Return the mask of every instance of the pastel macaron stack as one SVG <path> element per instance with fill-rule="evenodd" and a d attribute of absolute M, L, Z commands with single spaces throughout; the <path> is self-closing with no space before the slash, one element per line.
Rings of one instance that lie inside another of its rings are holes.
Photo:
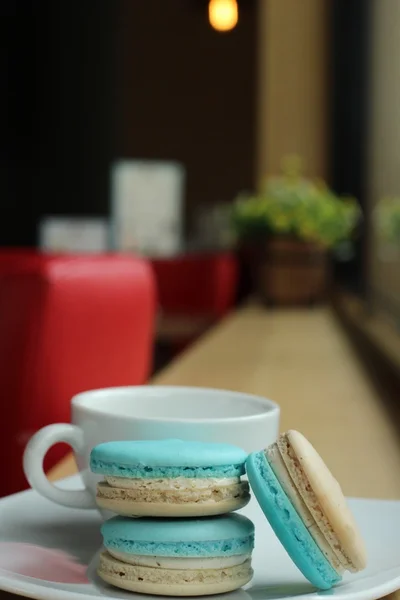
<path fill-rule="evenodd" d="M 102 509 L 111 511 L 119 515 L 105 522 L 102 529 L 105 550 L 101 554 L 98 575 L 107 583 L 123 589 L 149 594 L 182 596 L 207 595 L 233 591 L 252 579 L 251 554 L 254 544 L 254 525 L 248 518 L 231 512 L 244 507 L 250 498 L 248 482 L 242 480 L 245 470 L 246 453 L 238 447 L 224 444 L 191 442 L 179 440 L 110 442 L 99 445 L 92 450 L 90 463 L 92 472 L 103 476 L 97 487 L 97 504 Z"/>
<path fill-rule="evenodd" d="M 249 486 L 276 535 L 299 570 L 317 589 L 328 590 L 340 582 L 345 571 L 356 572 L 366 568 L 366 553 L 363 540 L 339 484 L 311 443 L 299 431 L 289 430 L 279 436 L 275 443 L 249 455 L 235 446 L 168 440 L 157 442 L 117 442 L 100 445 L 92 451 L 91 470 L 105 478 L 98 484 L 97 501 L 100 508 L 110 510 L 120 515 L 103 523 L 102 530 L 105 549 L 101 556 L 98 573 L 107 583 L 127 590 L 151 594 L 183 596 L 216 594 L 235 590 L 252 579 L 251 556 L 254 544 L 254 525 L 248 518 L 232 512 L 244 507 L 250 499 Z M 248 483 L 241 478 L 247 472 Z"/>

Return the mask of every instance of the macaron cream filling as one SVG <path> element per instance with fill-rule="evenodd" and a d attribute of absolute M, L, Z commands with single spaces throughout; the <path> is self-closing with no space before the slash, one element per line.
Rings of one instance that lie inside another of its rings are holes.
<path fill-rule="evenodd" d="M 212 486 L 228 486 L 240 484 L 240 477 L 213 478 L 209 477 L 205 478 L 190 478 L 182 477 L 153 479 L 147 478 L 138 478 L 132 479 L 117 477 L 105 476 L 105 480 L 111 487 L 138 490 L 179 490 L 206 489 Z"/>
<path fill-rule="evenodd" d="M 107 551 L 115 558 L 123 562 L 136 566 L 142 566 L 154 568 L 181 569 L 222 569 L 235 566 L 242 564 L 251 558 L 251 553 L 220 557 L 183 557 L 155 556 L 129 554 L 108 548 Z"/>

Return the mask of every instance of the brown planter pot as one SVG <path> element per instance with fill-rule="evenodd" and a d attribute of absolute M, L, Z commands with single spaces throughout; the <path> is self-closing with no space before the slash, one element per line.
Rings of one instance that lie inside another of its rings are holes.
<path fill-rule="evenodd" d="M 326 298 L 330 276 L 328 252 L 323 248 L 315 244 L 290 239 L 278 238 L 272 238 L 265 243 L 263 253 L 257 269 L 257 285 L 259 297 L 266 303 L 280 305 L 306 305 L 320 302 Z"/>

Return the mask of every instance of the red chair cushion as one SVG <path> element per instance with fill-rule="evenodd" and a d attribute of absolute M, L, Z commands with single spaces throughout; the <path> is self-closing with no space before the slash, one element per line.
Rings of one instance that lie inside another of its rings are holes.
<path fill-rule="evenodd" d="M 70 418 L 70 400 L 74 394 L 88 389 L 145 383 L 151 370 L 156 302 L 155 283 L 151 266 L 143 259 L 114 255 L 87 257 L 37 256 L 33 260 L 31 255 L 24 266 L 18 260 L 0 280 L 0 390 L 8 415 L 3 421 L 0 439 L 0 450 L 12 457 L 12 465 L 8 464 L 9 479 L 0 486 L 0 496 L 26 487 L 21 465 L 22 453 L 28 438 L 40 428 L 53 422 L 68 422 Z M 48 468 L 61 458 L 64 450 L 52 453 Z"/>

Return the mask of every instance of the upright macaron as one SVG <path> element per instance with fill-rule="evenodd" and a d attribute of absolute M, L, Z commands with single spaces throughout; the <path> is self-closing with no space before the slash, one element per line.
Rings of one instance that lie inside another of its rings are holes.
<path fill-rule="evenodd" d="M 354 572 L 364 569 L 366 565 L 366 553 L 363 541 L 339 484 L 333 476 L 319 454 L 307 439 L 300 432 L 291 430 L 279 436 L 278 441 L 262 451 L 251 454 L 247 459 L 246 467 L 251 488 L 277 536 L 294 562 L 312 584 L 321 589 L 328 589 L 341 580 L 342 573 L 346 570 Z"/>
<path fill-rule="evenodd" d="M 249 519 L 237 514 L 197 519 L 129 519 L 122 517 L 116 517 L 105 522 L 102 529 L 105 551 L 101 554 L 98 569 L 99 576 L 107 583 L 126 590 L 147 594 L 182 596 L 209 595 L 232 591 L 248 583 L 252 579 L 251 556 L 254 545 L 254 525 Z"/>
<path fill-rule="evenodd" d="M 104 476 L 104 480 L 98 484 L 96 500 L 99 507 L 123 516 L 180 517 L 195 517 L 222 514 L 244 507 L 250 499 L 248 482 L 240 480 L 245 471 L 245 462 L 247 455 L 243 450 L 235 446 L 216 443 L 188 442 L 180 440 L 163 440 L 161 441 L 125 441 L 104 443 L 97 446 L 91 452 L 90 467 L 92 472 Z"/>

